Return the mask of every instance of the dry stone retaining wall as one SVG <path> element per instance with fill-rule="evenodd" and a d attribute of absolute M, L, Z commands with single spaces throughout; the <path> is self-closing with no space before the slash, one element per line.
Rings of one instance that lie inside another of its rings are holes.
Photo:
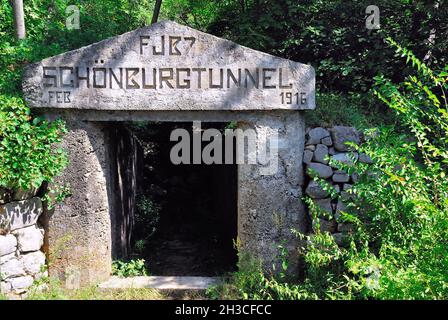
<path fill-rule="evenodd" d="M 353 160 L 371 164 L 371 160 L 367 155 L 349 151 L 348 141 L 359 145 L 363 140 L 363 135 L 353 127 L 339 126 L 335 126 L 331 128 L 325 128 L 319 127 L 306 129 L 306 140 L 303 161 L 306 171 L 307 181 L 305 192 L 321 210 L 328 212 L 331 218 L 319 217 L 320 227 L 322 232 L 330 232 L 338 245 L 344 245 L 344 234 L 350 231 L 350 225 L 338 222 L 341 212 L 346 210 L 346 206 L 341 200 L 335 199 L 331 199 L 329 193 L 323 189 L 319 183 L 313 180 L 314 175 L 324 179 L 332 185 L 342 198 L 349 196 L 348 191 L 356 181 L 357 177 L 356 173 L 349 175 L 345 172 L 331 166 L 329 160 L 332 159 L 349 165 Z"/>
<path fill-rule="evenodd" d="M 40 228 L 37 221 L 43 211 L 41 199 L 35 196 L 35 190 L 27 192 L 20 191 L 12 193 L 4 189 L 0 189 L 0 292 L 5 295 L 11 298 L 18 298 L 23 297 L 29 287 L 40 277 L 45 273 L 44 268 L 46 259 L 45 255 L 41 250 L 44 238 L 44 230 Z"/>

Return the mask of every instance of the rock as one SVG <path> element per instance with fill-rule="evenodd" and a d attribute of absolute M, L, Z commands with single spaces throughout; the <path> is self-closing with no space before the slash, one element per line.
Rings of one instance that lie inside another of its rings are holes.
<path fill-rule="evenodd" d="M 8 203 L 0 206 L 0 225 L 5 224 L 7 225 L 7 230 L 13 231 L 22 228 L 30 226 L 35 224 L 38 218 L 42 212 L 42 203 L 40 198 L 36 197 L 29 200 L 26 200 Z"/>
<path fill-rule="evenodd" d="M 15 277 L 25 275 L 25 270 L 24 270 L 22 261 L 21 261 L 16 258 L 14 258 L 0 265 L 0 272 L 2 275 L 2 279 L 7 279 L 11 277 Z"/>
<path fill-rule="evenodd" d="M 343 186 L 343 190 L 346 191 L 353 187 L 353 185 L 352 184 L 348 184 L 344 183 Z"/>
<path fill-rule="evenodd" d="M 354 183 L 358 182 L 359 178 L 359 174 L 355 172 L 351 174 L 351 179 L 353 183 Z"/>
<path fill-rule="evenodd" d="M 26 190 L 20 189 L 19 189 L 13 193 L 12 200 L 17 201 L 25 200 L 30 199 L 34 197 L 37 191 L 37 188 L 34 188 Z"/>
<path fill-rule="evenodd" d="M 22 260 L 25 271 L 31 274 L 37 274 L 41 272 L 42 268 L 45 264 L 45 262 L 46 258 L 44 253 L 40 251 L 36 251 L 31 253 L 25 254 L 21 256 L 21 260 Z"/>
<path fill-rule="evenodd" d="M 344 183 L 349 181 L 350 180 L 350 176 L 346 173 L 343 171 L 339 171 L 339 170 L 335 172 L 332 177 L 332 180 L 337 183 Z"/>
<path fill-rule="evenodd" d="M 337 231 L 340 232 L 351 232 L 355 229 L 354 228 L 353 224 L 341 223 L 339 223 L 337 227 Z"/>
<path fill-rule="evenodd" d="M 338 246 L 345 246 L 347 245 L 346 240 L 346 238 L 343 233 L 333 233 L 332 235 L 335 241 Z"/>
<path fill-rule="evenodd" d="M 344 201 L 354 200 L 353 199 L 355 198 L 354 194 L 351 193 L 346 191 L 343 191 L 340 193 L 341 195 L 340 199 Z"/>
<path fill-rule="evenodd" d="M 34 281 L 32 277 L 30 276 L 25 276 L 21 277 L 18 277 L 10 279 L 7 281 L 11 284 L 12 290 L 16 292 L 17 293 L 21 293 L 23 292 L 32 285 Z"/>
<path fill-rule="evenodd" d="M 344 143 L 348 142 L 352 142 L 359 145 L 360 143 L 360 138 L 359 134 L 356 129 L 352 127 L 340 126 L 334 126 L 334 127 L 330 129 L 332 139 L 334 148 L 338 151 L 348 151 L 349 147 Z"/>
<path fill-rule="evenodd" d="M 341 212 L 347 212 L 347 207 L 342 201 L 338 201 L 337 206 L 336 204 L 335 218 L 338 220 L 341 216 Z"/>
<path fill-rule="evenodd" d="M 330 177 L 333 175 L 333 171 L 330 166 L 325 165 L 320 163 L 316 163 L 312 162 L 307 167 L 307 172 L 309 176 L 313 177 L 317 175 L 319 177 L 325 179 Z"/>
<path fill-rule="evenodd" d="M 328 197 L 328 192 L 324 190 L 323 189 L 317 182 L 313 181 L 311 181 L 308 185 L 305 191 L 306 194 L 315 199 L 322 199 Z"/>
<path fill-rule="evenodd" d="M 34 225 L 26 228 L 20 229 L 14 232 L 17 237 L 18 243 L 18 247 L 21 252 L 38 251 L 42 247 L 43 243 L 43 237 L 44 231 L 38 228 Z"/>
<path fill-rule="evenodd" d="M 16 253 L 14 252 L 9 254 L 8 254 L 0 257 L 0 265 L 5 263 L 10 260 L 16 257 Z"/>
<path fill-rule="evenodd" d="M 330 157 L 335 161 L 337 161 L 343 163 L 347 165 L 353 165 L 354 163 L 358 158 L 358 157 L 357 153 L 350 153 L 346 152 L 348 153 L 338 153 Z"/>
<path fill-rule="evenodd" d="M 321 127 L 311 129 L 308 133 L 308 139 L 306 143 L 306 145 L 315 144 L 319 144 L 323 138 L 330 136 L 330 132 L 327 130 Z"/>
<path fill-rule="evenodd" d="M 331 202 L 331 199 L 327 198 L 328 199 L 318 199 L 314 200 L 314 203 L 321 209 L 327 213 L 331 215 L 333 215 L 333 206 Z"/>
<path fill-rule="evenodd" d="M 341 192 L 340 187 L 339 185 L 333 185 L 333 187 L 337 193 L 340 193 Z"/>
<path fill-rule="evenodd" d="M 336 231 L 337 226 L 337 222 L 334 220 L 326 221 L 328 220 L 323 219 L 319 219 L 320 229 L 321 232 L 327 232 L 332 233 Z"/>
<path fill-rule="evenodd" d="M 0 293 L 5 294 L 11 292 L 11 290 L 12 288 L 10 283 L 5 281 L 1 281 L 0 284 Z"/>
<path fill-rule="evenodd" d="M 328 164 L 329 160 L 328 159 L 328 147 L 322 144 L 317 144 L 315 150 L 313 154 L 313 161 L 318 162 L 324 164 Z"/>
<path fill-rule="evenodd" d="M 0 257 L 7 255 L 16 251 L 17 247 L 17 240 L 15 236 L 11 234 L 7 234 L 9 235 L 1 236 L 0 234 Z"/>
<path fill-rule="evenodd" d="M 328 149 L 329 155 L 335 155 L 337 153 L 335 149 L 333 148 L 335 147 L 331 147 Z"/>
<path fill-rule="evenodd" d="M 313 152 L 310 150 L 305 150 L 303 154 L 303 163 L 308 164 L 310 164 L 312 160 L 313 156 Z"/>
<path fill-rule="evenodd" d="M 305 145 L 305 150 L 309 150 L 313 151 L 317 148 L 316 147 L 315 145 L 307 145 L 306 147 Z"/>
<path fill-rule="evenodd" d="M 372 159 L 368 155 L 364 153 L 360 153 L 359 156 L 359 161 L 363 163 L 370 164 L 374 163 L 373 162 Z"/>
<path fill-rule="evenodd" d="M 333 144 L 331 136 L 327 136 L 329 137 L 326 137 L 322 139 L 321 138 L 321 143 L 327 146 L 332 146 Z"/>

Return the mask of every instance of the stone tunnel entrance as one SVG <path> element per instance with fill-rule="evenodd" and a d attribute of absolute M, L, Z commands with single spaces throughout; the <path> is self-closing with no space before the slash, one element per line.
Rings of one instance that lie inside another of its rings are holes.
<path fill-rule="evenodd" d="M 315 109 L 315 71 L 310 66 L 266 54 L 170 21 L 164 21 L 75 50 L 28 65 L 22 83 L 24 98 L 29 107 L 50 119 L 61 118 L 67 121 L 67 132 L 60 146 L 67 151 L 70 164 L 57 182 L 70 186 L 70 196 L 50 210 L 43 211 L 46 223 L 45 244 L 50 274 L 59 277 L 70 287 L 101 282 L 110 278 L 112 259 L 131 255 L 138 246 L 158 273 L 167 271 L 171 264 L 163 262 L 158 270 L 156 260 L 162 261 L 158 252 L 149 248 L 168 242 L 170 237 L 196 233 L 208 241 L 207 258 L 216 250 L 231 253 L 229 241 L 235 237 L 235 220 L 241 250 L 260 260 L 264 269 L 271 270 L 278 257 L 278 244 L 283 243 L 290 254 L 290 269 L 298 269 L 297 240 L 290 229 L 306 232 L 307 223 L 302 196 L 304 177 L 302 163 L 305 135 L 303 110 Z M 139 144 L 123 125 L 126 121 L 175 122 L 235 122 L 237 129 L 253 131 L 257 162 L 237 164 L 238 169 L 221 165 L 217 168 L 197 165 L 172 167 L 162 165 L 158 171 L 164 173 L 161 178 L 144 171 L 149 164 L 139 160 Z M 138 222 L 133 214 L 142 198 L 132 196 L 132 192 L 142 186 L 143 195 L 154 197 L 154 205 L 160 200 L 160 218 L 153 239 L 148 239 L 146 248 L 137 244 L 139 232 L 147 235 L 150 231 L 137 231 L 136 226 L 149 226 Z M 194 249 L 203 268 L 209 263 L 199 250 Z M 203 271 L 194 269 L 195 262 L 189 261 L 189 274 Z M 222 271 L 217 262 L 208 272 Z M 199 181 L 191 181 L 188 187 L 183 186 L 192 175 Z M 265 156 L 268 148 L 273 153 L 269 160 Z M 186 269 L 169 271 L 186 273 Z M 267 141 L 275 141 L 273 149 Z"/>
<path fill-rule="evenodd" d="M 151 275 L 181 276 L 217 276 L 235 270 L 237 255 L 233 244 L 237 237 L 237 164 L 191 164 L 173 164 L 170 158 L 170 151 L 177 141 L 170 141 L 170 135 L 173 130 L 181 128 L 192 134 L 192 122 L 129 122 L 113 126 L 111 139 L 120 142 L 112 147 L 116 162 L 114 170 L 117 174 L 115 181 L 116 187 L 115 211 L 112 217 L 112 254 L 114 259 L 130 259 L 143 258 Z M 213 128 L 223 132 L 228 123 L 213 123 L 202 123 L 202 129 Z"/>

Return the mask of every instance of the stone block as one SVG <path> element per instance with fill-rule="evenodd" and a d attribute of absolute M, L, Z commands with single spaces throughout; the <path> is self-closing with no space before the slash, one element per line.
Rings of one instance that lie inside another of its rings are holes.
<path fill-rule="evenodd" d="M 370 164 L 374 163 L 373 162 L 372 159 L 368 155 L 364 153 L 360 153 L 359 156 L 359 161 L 363 163 Z"/>
<path fill-rule="evenodd" d="M 313 177 L 317 175 L 319 177 L 325 179 L 329 178 L 333 175 L 333 171 L 330 166 L 329 166 L 319 163 L 311 162 L 307 167 L 307 172 L 309 176 Z"/>
<path fill-rule="evenodd" d="M 16 257 L 16 252 L 15 252 L 8 254 L 0 257 L 0 265 L 5 263 L 10 260 Z"/>
<path fill-rule="evenodd" d="M 322 144 L 318 144 L 313 154 L 313 160 L 314 162 L 318 162 L 324 164 L 328 164 L 329 160 L 328 159 L 329 152 L 328 154 L 328 147 Z"/>
<path fill-rule="evenodd" d="M 29 276 L 24 276 L 22 277 L 18 277 L 10 279 L 6 282 L 9 282 L 11 285 L 11 289 L 17 293 L 22 293 L 26 291 L 33 283 L 34 282 L 33 277 Z"/>
<path fill-rule="evenodd" d="M 37 274 L 41 272 L 42 268 L 45 264 L 45 262 L 46 258 L 44 253 L 40 251 L 34 251 L 36 252 L 26 253 L 28 254 L 23 254 L 20 259 L 22 260 L 25 271 L 30 274 Z"/>
<path fill-rule="evenodd" d="M 303 159 L 303 163 L 308 164 L 310 164 L 312 160 L 313 156 L 313 152 L 310 150 L 304 150 Z"/>
<path fill-rule="evenodd" d="M 331 136 L 329 136 L 321 139 L 321 143 L 327 146 L 332 146 L 333 144 Z"/>
<path fill-rule="evenodd" d="M 34 225 L 26 228 L 20 229 L 14 232 L 17 237 L 19 250 L 22 252 L 39 251 L 43 244 L 43 239 L 44 231 L 38 228 Z"/>
<path fill-rule="evenodd" d="M 334 220 L 329 220 L 321 219 L 320 217 L 319 222 L 320 226 L 320 230 L 321 232 L 325 232 L 334 233 L 336 230 L 337 226 L 337 222 Z"/>
<path fill-rule="evenodd" d="M 42 212 L 42 203 L 40 198 L 36 197 L 28 200 L 26 200 L 8 203 L 0 206 L 0 225 L 7 225 L 6 229 L 12 231 L 22 228 L 30 226 L 35 224 L 38 218 Z"/>
<path fill-rule="evenodd" d="M 315 145 L 307 145 L 306 147 L 305 145 L 305 150 L 309 150 L 313 151 L 317 148 L 316 147 Z"/>
<path fill-rule="evenodd" d="M 338 232 L 340 233 L 333 233 L 332 235 L 337 245 L 343 247 L 347 246 L 347 240 L 346 236 L 342 233 Z"/>
<path fill-rule="evenodd" d="M 353 165 L 355 160 L 356 162 L 358 158 L 358 154 L 356 153 L 351 153 L 347 152 L 345 153 L 338 153 L 332 156 L 331 155 L 332 160 L 348 165 Z"/>
<path fill-rule="evenodd" d="M 308 138 L 306 142 L 306 145 L 315 144 L 319 144 L 323 138 L 330 136 L 330 132 L 327 130 L 321 127 L 317 127 L 310 130 L 307 135 Z"/>
<path fill-rule="evenodd" d="M 342 201 L 338 201 L 337 206 L 336 204 L 335 218 L 338 219 L 341 217 L 341 212 L 347 212 L 347 207 Z"/>
<path fill-rule="evenodd" d="M 5 294 L 9 293 L 9 291 L 10 293 L 12 288 L 10 283 L 5 281 L 1 281 L 0 284 L 0 293 Z"/>
<path fill-rule="evenodd" d="M 344 143 L 349 142 L 350 142 L 354 143 L 358 145 L 360 144 L 360 136 L 358 132 L 355 128 L 351 127 L 343 126 L 334 126 L 334 127 L 330 129 L 332 139 L 334 148 L 338 151 L 348 151 L 349 147 Z"/>
<path fill-rule="evenodd" d="M 22 261 L 16 258 L 14 258 L 0 265 L 0 272 L 2 275 L 2 279 L 7 279 L 12 277 L 16 277 L 20 276 L 25 275 L 25 272 Z"/>
<path fill-rule="evenodd" d="M 321 199 L 325 198 L 329 196 L 329 193 L 322 188 L 318 183 L 314 181 L 310 181 L 310 182 L 307 187 L 305 192 L 308 195 L 312 198 L 317 199 Z"/>
<path fill-rule="evenodd" d="M 332 179 L 333 181 L 337 183 L 344 183 L 349 181 L 350 179 L 350 177 L 346 172 L 342 171 L 337 171 L 333 174 Z"/>
<path fill-rule="evenodd" d="M 16 251 L 17 247 L 17 240 L 15 236 L 11 234 L 7 234 L 9 235 L 1 236 L 0 234 L 0 257 L 7 255 Z"/>
<path fill-rule="evenodd" d="M 331 199 L 327 198 L 325 199 L 318 199 L 314 200 L 314 203 L 322 210 L 331 215 L 333 214 L 333 206 L 331 202 Z"/>
<path fill-rule="evenodd" d="M 337 231 L 340 232 L 351 232 L 355 229 L 354 228 L 353 224 L 343 223 L 339 223 L 337 227 Z"/>

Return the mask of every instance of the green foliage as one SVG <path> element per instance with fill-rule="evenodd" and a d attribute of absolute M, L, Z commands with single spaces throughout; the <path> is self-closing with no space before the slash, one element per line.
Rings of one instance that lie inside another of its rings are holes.
<path fill-rule="evenodd" d="M 137 251 L 142 250 L 148 239 L 156 232 L 160 218 L 160 212 L 161 208 L 158 204 L 153 201 L 151 197 L 146 195 L 140 194 L 137 198 L 136 205 L 135 222 L 138 227 L 135 231 L 134 239 L 138 239 L 136 242 L 135 247 Z"/>
<path fill-rule="evenodd" d="M 12 189 L 28 189 L 32 187 L 37 188 L 41 186 L 44 181 L 49 182 L 62 171 L 66 164 L 67 160 L 64 152 L 60 149 L 53 147 L 54 143 L 59 143 L 65 130 L 64 124 L 60 121 L 55 121 L 50 123 L 38 117 L 31 118 L 29 109 L 25 107 L 21 99 L 7 97 L 0 94 L 0 187 Z"/>
<path fill-rule="evenodd" d="M 147 240 L 143 239 L 142 239 L 135 241 L 134 249 L 136 253 L 141 254 L 145 251 L 147 244 Z"/>
<path fill-rule="evenodd" d="M 371 96 L 364 94 L 324 93 L 318 93 L 316 95 L 316 110 L 305 110 L 305 119 L 307 126 L 312 127 L 322 126 L 323 127 L 331 127 L 335 125 L 342 125 L 353 126 L 359 129 L 364 129 L 377 126 L 381 124 L 392 124 L 396 121 L 394 113 L 385 108 L 374 101 Z"/>
<path fill-rule="evenodd" d="M 132 288 L 126 289 L 100 289 L 97 285 L 93 285 L 77 289 L 67 289 L 58 279 L 47 277 L 45 277 L 40 280 L 36 281 L 28 291 L 26 300 L 153 300 L 166 299 L 166 297 L 156 289 L 149 288 L 137 289 Z"/>
<path fill-rule="evenodd" d="M 445 266 L 448 261 L 448 215 L 447 146 L 448 126 L 446 93 L 447 87 L 447 68 L 440 72 L 433 71 L 408 51 L 389 38 L 388 42 L 401 55 L 417 69 L 418 76 L 410 75 L 402 85 L 394 85 L 382 76 L 376 77 L 377 85 L 375 92 L 382 101 L 395 111 L 403 126 L 409 129 L 403 133 L 397 133 L 393 127 L 385 127 L 365 132 L 369 140 L 361 147 L 351 146 L 359 151 L 368 154 L 375 163 L 371 165 L 357 163 L 350 165 L 331 163 L 348 172 L 356 171 L 361 179 L 349 190 L 350 194 L 338 200 L 345 202 L 348 209 L 340 216 L 339 221 L 353 224 L 353 232 L 346 235 L 349 245 L 346 249 L 338 247 L 330 235 L 321 232 L 315 223 L 313 236 L 299 235 L 309 243 L 301 250 L 307 265 L 307 273 L 305 281 L 315 283 L 310 289 L 321 298 L 394 299 L 448 299 L 448 273 Z M 320 214 L 310 200 L 308 202 L 312 218 L 316 221 Z M 331 281 L 313 282 L 326 274 Z"/>
<path fill-rule="evenodd" d="M 279 248 L 279 263 L 281 270 L 270 275 L 265 275 L 262 269 L 261 261 L 253 258 L 250 253 L 239 250 L 238 271 L 231 273 L 227 279 L 221 283 L 208 289 L 206 293 L 210 299 L 222 299 L 267 300 L 287 300 L 310 299 L 315 299 L 318 297 L 310 293 L 300 284 L 292 284 L 287 282 L 287 278 L 284 273 L 288 267 L 284 248 L 280 245 Z"/>
<path fill-rule="evenodd" d="M 214 288 L 209 293 L 213 298 L 278 299 L 448 299 L 448 273 L 446 267 L 448 260 L 448 189 L 447 170 L 448 105 L 446 99 L 448 68 L 438 72 L 433 71 L 410 52 L 389 39 L 388 43 L 417 68 L 417 76 L 411 76 L 401 85 L 394 85 L 383 77 L 377 77 L 376 93 L 396 114 L 405 131 L 397 132 L 395 127 L 387 126 L 365 131 L 367 142 L 360 146 L 350 145 L 357 152 L 367 154 L 374 161 L 371 165 L 359 162 L 354 157 L 351 165 L 330 160 L 331 165 L 350 173 L 356 172 L 359 176 L 357 183 L 340 196 L 323 180 L 319 180 L 322 186 L 330 192 L 331 196 L 345 203 L 347 208 L 337 218 L 338 222 L 351 225 L 351 230 L 343 233 L 344 246 L 338 246 L 333 236 L 327 232 L 320 232 L 319 217 L 331 218 L 310 199 L 305 199 L 309 208 L 313 232 L 307 235 L 296 232 L 301 245 L 299 253 L 305 264 L 305 275 L 299 283 L 288 282 L 279 275 L 264 275 L 259 263 L 241 264 L 241 261 L 251 261 L 240 256 L 240 270 L 218 289 Z"/>
<path fill-rule="evenodd" d="M 146 268 L 144 259 L 137 259 L 133 260 L 125 261 L 117 260 L 113 261 L 112 266 L 112 274 L 121 277 L 147 276 L 148 274 L 147 268 Z"/>
<path fill-rule="evenodd" d="M 392 1 L 382 0 L 374 2 L 380 9 L 381 30 L 368 30 L 365 25 L 366 7 L 372 3 L 368 1 L 349 1 L 333 0 L 329 1 L 287 0 L 248 0 L 238 1 L 215 1 L 217 10 L 214 20 L 206 30 L 218 36 L 223 36 L 247 46 L 297 61 L 311 64 L 316 68 L 317 82 L 320 91 L 326 90 L 348 92 L 367 92 L 373 83 L 372 77 L 380 72 L 393 79 L 399 79 L 402 73 L 409 71 L 402 68 L 400 60 L 383 41 L 385 36 L 390 36 L 407 47 L 415 51 L 419 57 L 429 56 L 427 62 L 441 65 L 447 63 L 446 53 L 448 49 L 448 30 L 445 26 L 448 7 L 439 2 L 439 6 L 435 7 L 435 2 L 421 1 Z M 428 40 L 432 31 L 435 37 L 431 45 Z"/>

